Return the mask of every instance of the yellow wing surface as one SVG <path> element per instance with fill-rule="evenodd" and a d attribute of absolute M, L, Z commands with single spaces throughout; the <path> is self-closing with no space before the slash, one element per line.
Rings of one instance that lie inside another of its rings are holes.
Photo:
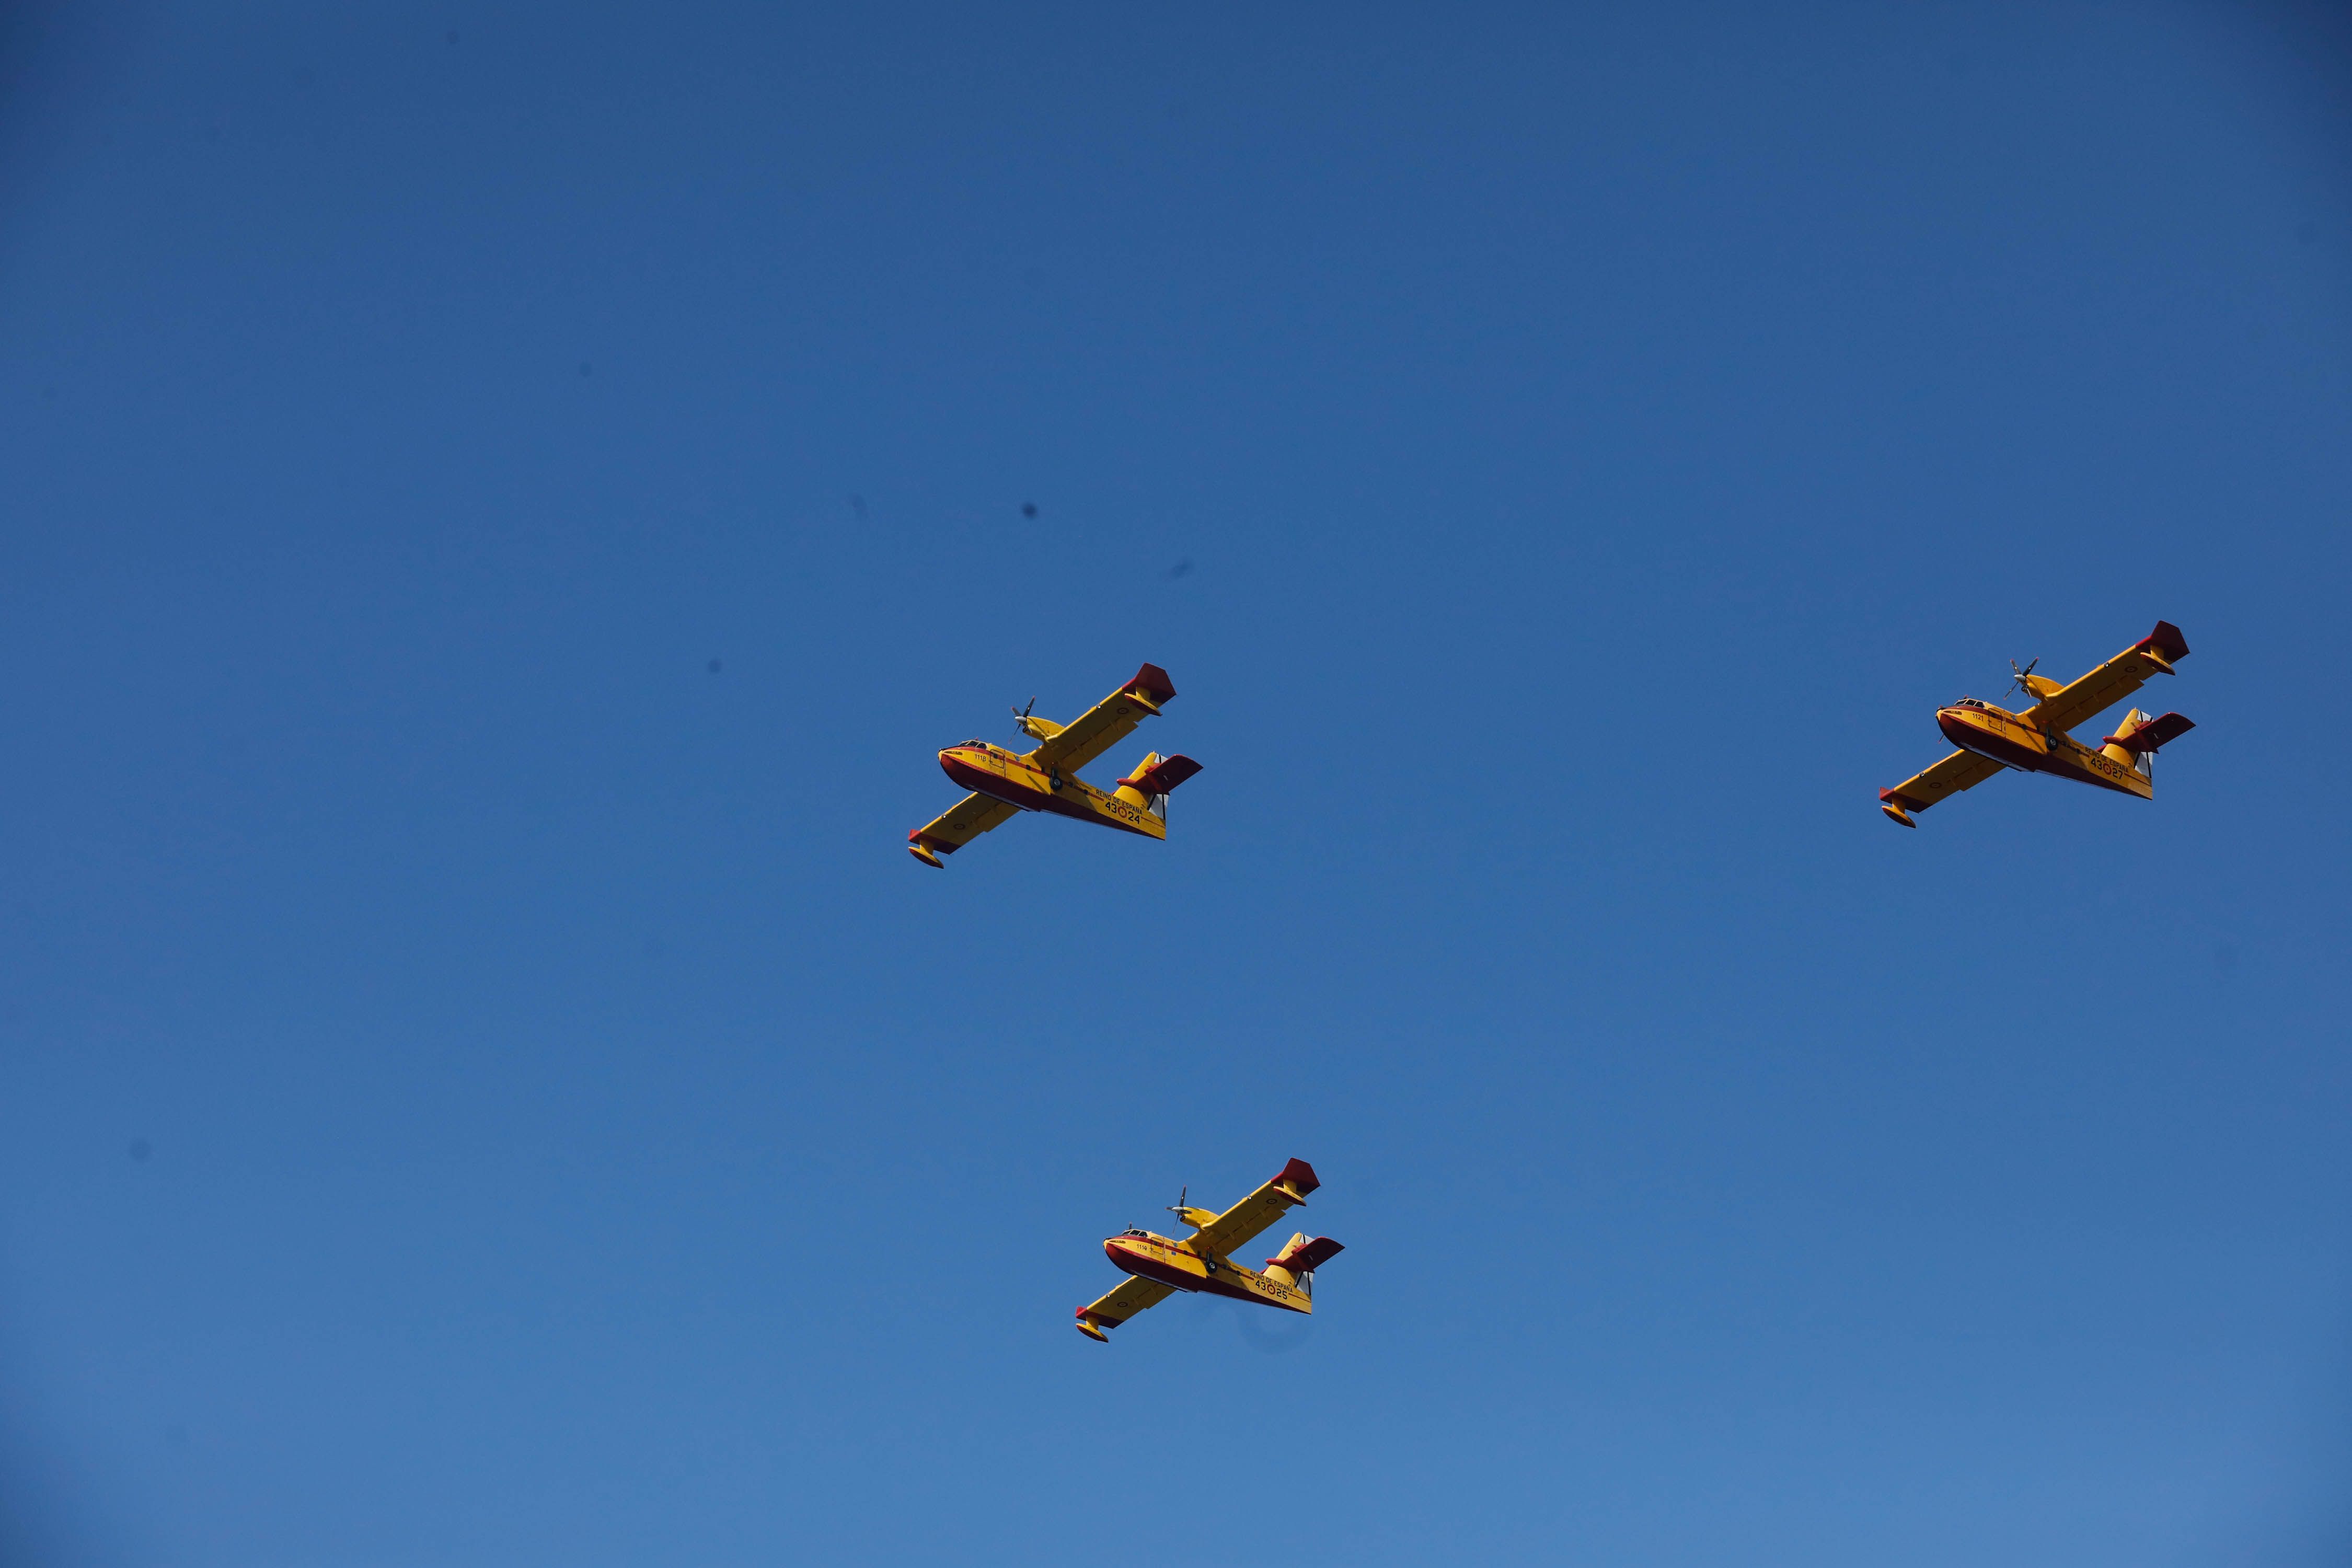
<path fill-rule="evenodd" d="M 975 792 L 917 832 L 910 841 L 924 848 L 950 854 L 972 838 L 989 831 L 1018 814 L 1016 806 Z"/>
<path fill-rule="evenodd" d="M 1965 750 L 1956 750 L 1938 763 L 1892 789 L 1880 792 L 1884 808 L 1899 821 L 1908 821 L 1898 812 L 1924 810 L 1953 794 L 1971 788 L 2004 769 L 2001 763 Z"/>
<path fill-rule="evenodd" d="M 2044 698 L 2022 717 L 2052 732 L 2064 732 L 2138 690 L 2147 679 L 2157 673 L 2172 673 L 2172 665 L 2190 652 L 2179 628 L 2161 620 L 2150 635 L 2069 684 Z"/>
<path fill-rule="evenodd" d="M 1274 1224 L 1288 1209 L 1304 1204 L 1307 1194 L 1319 1187 L 1319 1182 L 1307 1163 L 1293 1158 L 1281 1172 L 1227 1211 L 1216 1216 L 1187 1241 L 1194 1251 L 1222 1258 L 1242 1246 Z"/>
<path fill-rule="evenodd" d="M 1081 1322 L 1091 1321 L 1101 1328 L 1115 1327 L 1140 1312 L 1157 1304 L 1173 1292 L 1173 1288 L 1138 1277 L 1129 1277 L 1121 1284 L 1079 1311 L 1077 1315 Z"/>
<path fill-rule="evenodd" d="M 1164 669 L 1146 662 L 1130 681 L 1081 715 L 1076 721 L 1048 736 L 1027 755 L 1031 762 L 1057 773 L 1075 773 L 1133 731 L 1143 718 L 1156 714 L 1177 693 Z"/>

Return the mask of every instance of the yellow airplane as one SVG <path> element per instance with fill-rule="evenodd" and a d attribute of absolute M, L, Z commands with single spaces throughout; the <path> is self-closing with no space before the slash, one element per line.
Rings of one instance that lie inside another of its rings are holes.
<path fill-rule="evenodd" d="M 1076 1329 L 1097 1342 L 1108 1342 L 1106 1331 L 1178 1291 L 1203 1292 L 1303 1313 L 1312 1313 L 1312 1272 L 1344 1248 L 1332 1239 L 1296 1234 L 1259 1273 L 1234 1263 L 1224 1255 L 1253 1238 L 1320 1186 L 1311 1165 L 1293 1157 L 1281 1172 L 1223 1214 L 1186 1206 L 1183 1196 L 1170 1209 L 1195 1232 L 1180 1241 L 1132 1227 L 1102 1244 L 1112 1263 L 1133 1278 L 1076 1312 Z"/>
<path fill-rule="evenodd" d="M 2020 669 L 2012 659 L 2013 689 L 2035 700 L 2030 709 L 2016 713 L 1968 696 L 1937 711 L 1938 726 L 1961 749 L 1901 784 L 1879 792 L 1883 810 L 1893 821 L 1916 828 L 1910 813 L 1923 810 L 2008 768 L 2044 773 L 2149 799 L 2153 792 L 2150 758 L 2157 750 L 2195 726 L 2177 711 L 2152 718 L 2136 708 L 2094 750 L 2066 732 L 2134 692 L 2154 673 L 2170 674 L 2189 651 L 2179 628 L 2160 620 L 2150 635 L 2068 685 L 2032 673 L 2037 658 Z"/>
<path fill-rule="evenodd" d="M 1033 715 L 1034 704 L 1013 710 L 1018 730 L 1040 743 L 1023 754 L 974 739 L 940 752 L 939 762 L 951 781 L 973 792 L 960 804 L 909 836 L 909 852 L 927 866 L 944 868 L 940 858 L 1024 811 L 1044 811 L 1164 840 L 1167 793 L 1202 770 L 1202 765 L 1184 756 L 1150 753 L 1108 794 L 1075 775 L 1147 718 L 1177 695 L 1164 669 L 1146 662 L 1133 679 L 1066 727 Z"/>

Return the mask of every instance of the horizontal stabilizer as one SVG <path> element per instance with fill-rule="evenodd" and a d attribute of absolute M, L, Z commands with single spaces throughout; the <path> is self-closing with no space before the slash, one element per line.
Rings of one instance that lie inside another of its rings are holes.
<path fill-rule="evenodd" d="M 1144 795 L 1162 795 L 1203 770 L 1202 765 L 1186 756 L 1179 754 L 1154 761 L 1147 760 L 1147 764 L 1129 776 L 1118 781 L 1119 786 L 1135 789 Z"/>
<path fill-rule="evenodd" d="M 2147 720 L 2136 725 L 2127 724 L 2116 734 L 2104 738 L 2101 745 L 2113 745 L 2132 752 L 2154 752 L 2195 727 L 2193 721 L 2177 712 L 2168 712 L 2159 717 Z"/>
<path fill-rule="evenodd" d="M 1327 1237 L 1308 1238 L 1302 1234 L 1295 1236 L 1277 1255 L 1266 1260 L 1266 1267 L 1284 1268 L 1295 1276 L 1312 1272 L 1345 1248 L 1343 1245 Z"/>

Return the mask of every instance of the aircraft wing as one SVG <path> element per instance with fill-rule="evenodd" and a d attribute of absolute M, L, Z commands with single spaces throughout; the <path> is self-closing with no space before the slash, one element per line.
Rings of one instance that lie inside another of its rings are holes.
<path fill-rule="evenodd" d="M 1154 714 L 1177 694 L 1164 669 L 1146 662 L 1132 679 L 1028 753 L 1029 761 L 1058 772 L 1074 773 L 1129 733 L 1144 717 Z"/>
<path fill-rule="evenodd" d="M 910 844 L 940 853 L 951 853 L 972 838 L 989 831 L 1019 813 L 1017 808 L 1006 803 L 975 792 L 966 796 L 964 800 L 909 837 Z"/>
<path fill-rule="evenodd" d="M 1222 1257 L 1239 1247 L 1274 1224 L 1287 1209 L 1303 1204 L 1307 1195 L 1320 1185 L 1311 1167 L 1305 1161 L 1291 1159 L 1281 1173 L 1202 1228 L 1187 1241 L 1197 1251 Z"/>
<path fill-rule="evenodd" d="M 2148 637 L 2042 700 L 2023 717 L 2053 732 L 2064 732 L 2132 694 L 2154 673 L 2171 673 L 2171 665 L 2190 652 L 2179 629 L 2161 620 Z"/>
<path fill-rule="evenodd" d="M 2004 770 L 2001 763 L 1964 750 L 1956 750 L 1943 760 L 1891 790 L 1881 790 L 1881 800 L 1910 811 L 1924 810 L 1953 794 L 1965 791 Z"/>
<path fill-rule="evenodd" d="M 1130 1276 L 1123 1283 L 1078 1311 L 1080 1321 L 1091 1321 L 1104 1329 L 1115 1327 L 1140 1312 L 1157 1304 L 1173 1292 L 1173 1287 Z"/>

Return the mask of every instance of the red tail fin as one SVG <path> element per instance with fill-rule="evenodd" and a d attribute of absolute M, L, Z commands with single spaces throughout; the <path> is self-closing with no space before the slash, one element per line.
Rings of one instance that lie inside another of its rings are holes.
<path fill-rule="evenodd" d="M 1118 781 L 1118 786 L 1132 788 L 1148 796 L 1164 795 L 1175 787 L 1202 771 L 1202 766 L 1188 757 L 1179 754 L 1158 760 Z"/>
<path fill-rule="evenodd" d="M 1308 1238 L 1297 1235 L 1276 1257 L 1266 1259 L 1266 1267 L 1286 1268 L 1295 1275 L 1311 1272 L 1344 1249 L 1343 1245 L 1327 1237 Z"/>
<path fill-rule="evenodd" d="M 2101 745 L 2114 745 L 2133 752 L 2154 752 L 2195 727 L 2193 721 L 2176 712 L 2168 712 L 2134 726 L 2127 726 L 2103 740 Z"/>

